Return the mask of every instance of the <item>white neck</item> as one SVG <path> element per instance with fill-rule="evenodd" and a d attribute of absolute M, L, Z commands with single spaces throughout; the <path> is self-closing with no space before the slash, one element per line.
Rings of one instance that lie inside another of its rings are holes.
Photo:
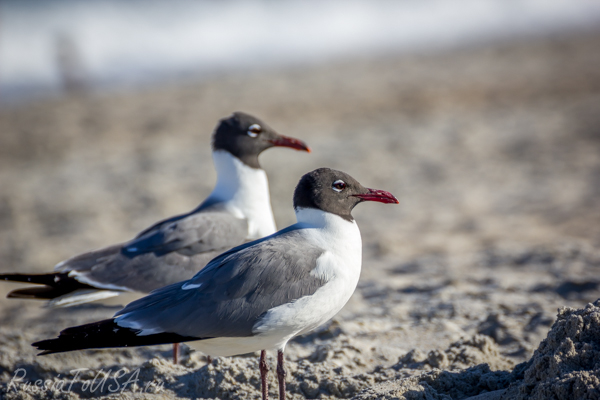
<path fill-rule="evenodd" d="M 359 229 L 355 221 L 349 221 L 337 215 L 320 210 L 311 208 L 298 208 L 295 211 L 299 227 L 310 230 L 310 236 L 321 246 L 325 248 L 325 250 L 337 253 L 339 257 L 346 260 L 360 271 L 362 255 L 362 241 Z"/>
<path fill-rule="evenodd" d="M 216 201 L 224 203 L 227 209 L 238 218 L 244 218 L 248 220 L 249 230 L 247 239 L 257 239 L 274 233 L 276 229 L 274 218 L 271 207 L 268 180 L 264 170 L 251 168 L 227 151 L 217 150 L 212 152 L 214 164 L 217 172 L 217 183 L 207 201 Z"/>

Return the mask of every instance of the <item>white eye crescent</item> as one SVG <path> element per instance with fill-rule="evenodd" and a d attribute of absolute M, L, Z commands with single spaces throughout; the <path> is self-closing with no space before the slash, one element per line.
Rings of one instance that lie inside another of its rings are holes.
<path fill-rule="evenodd" d="M 339 192 L 343 191 L 346 187 L 347 186 L 345 182 L 341 180 L 336 180 L 332 185 L 332 189 L 337 192 Z"/>
<path fill-rule="evenodd" d="M 260 125 L 256 124 L 252 124 L 248 129 L 247 134 L 251 137 L 256 137 L 262 132 L 262 128 Z"/>

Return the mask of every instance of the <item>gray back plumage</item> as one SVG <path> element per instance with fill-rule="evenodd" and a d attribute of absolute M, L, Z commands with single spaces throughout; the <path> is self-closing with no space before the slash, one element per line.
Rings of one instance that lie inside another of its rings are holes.
<path fill-rule="evenodd" d="M 156 225 L 154 229 L 148 230 L 123 246 L 123 254 L 133 256 L 154 251 L 157 255 L 165 254 L 174 251 L 178 251 L 189 254 L 194 254 L 217 249 L 229 248 L 243 242 L 247 234 L 247 221 L 235 217 L 222 209 L 223 204 L 216 204 L 209 207 L 201 206 L 197 211 L 179 219 Z"/>
<path fill-rule="evenodd" d="M 313 294 L 326 283 L 325 278 L 311 273 L 324 250 L 303 240 L 297 227 L 292 226 L 271 236 L 235 248 L 217 257 L 189 281 L 177 283 L 155 291 L 143 298 L 130 303 L 115 316 L 124 316 L 122 320 L 133 321 L 144 329 L 176 333 L 180 335 L 205 338 L 212 337 L 240 337 L 252 335 L 252 326 L 270 309 Z M 182 290 L 183 284 L 200 286 L 192 289 Z"/>

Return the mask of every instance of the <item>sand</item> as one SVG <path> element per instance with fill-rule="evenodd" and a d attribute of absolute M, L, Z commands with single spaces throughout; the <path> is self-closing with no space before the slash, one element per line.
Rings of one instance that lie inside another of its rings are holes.
<path fill-rule="evenodd" d="M 254 113 L 283 134 L 304 139 L 314 151 L 310 154 L 270 150 L 260 158 L 269 176 L 275 217 L 280 228 L 294 222 L 290 196 L 301 174 L 324 165 L 346 171 L 366 186 L 388 190 L 398 197 L 401 205 L 362 204 L 353 212 L 363 235 L 363 269 L 358 289 L 346 307 L 327 325 L 290 343 L 286 351 L 290 398 L 510 399 L 515 398 L 598 398 L 600 263 L 600 35 L 593 33 L 533 39 L 430 54 L 346 60 L 333 64 L 215 76 L 209 80 L 117 93 L 103 93 L 48 100 L 0 109 L 0 271 L 48 271 L 57 262 L 78 253 L 127 239 L 156 220 L 193 209 L 210 191 L 215 180 L 208 144 L 215 121 L 237 109 Z M 171 365 L 168 346 L 78 352 L 38 357 L 29 343 L 54 336 L 63 328 L 108 317 L 120 308 L 113 304 L 93 304 L 64 309 L 48 309 L 38 302 L 0 299 L 0 395 L 7 399 L 150 398 L 257 398 L 259 394 L 258 355 L 217 359 L 207 366 L 204 356 L 185 347 L 182 365 Z M 19 285 L 0 283 L 4 294 Z M 271 375 L 271 396 L 276 397 L 276 378 Z M 45 389 L 35 388 L 36 380 L 47 380 Z"/>

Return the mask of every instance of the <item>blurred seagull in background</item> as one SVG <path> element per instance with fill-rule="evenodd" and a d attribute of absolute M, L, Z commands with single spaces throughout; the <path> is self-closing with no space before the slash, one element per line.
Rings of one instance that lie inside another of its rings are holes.
<path fill-rule="evenodd" d="M 259 164 L 258 156 L 265 150 L 274 147 L 286 147 L 311 152 L 303 141 L 281 135 L 257 118 L 241 112 L 237 112 L 220 121 L 213 135 L 212 154 L 217 173 L 217 183 L 210 196 L 191 212 L 161 221 L 138 234 L 133 240 L 75 256 L 56 265 L 53 273 L 41 274 L 0 274 L 0 279 L 44 285 L 13 290 L 7 298 L 49 299 L 48 305 L 56 307 L 66 307 L 113 297 L 126 292 L 136 292 L 147 293 L 170 284 L 191 278 L 218 254 L 242 243 L 272 234 L 277 231 L 271 207 L 268 182 L 266 174 Z"/>
<path fill-rule="evenodd" d="M 362 256 L 362 243 L 359 229 L 351 214 L 352 209 L 360 202 L 369 201 L 398 204 L 398 200 L 388 192 L 366 188 L 346 173 L 326 168 L 321 168 L 304 175 L 297 186 L 294 195 L 294 208 L 298 222 L 270 236 L 234 248 L 215 258 L 191 279 L 167 286 L 129 304 L 110 319 L 62 330 L 58 338 L 34 343 L 41 355 L 83 349 L 137 346 L 193 341 L 192 346 L 211 356 L 232 356 L 261 350 L 260 371 L 263 400 L 268 398 L 266 350 L 277 350 L 277 371 L 280 400 L 285 398 L 284 348 L 291 338 L 317 328 L 338 313 L 354 292 L 360 276 Z"/>

